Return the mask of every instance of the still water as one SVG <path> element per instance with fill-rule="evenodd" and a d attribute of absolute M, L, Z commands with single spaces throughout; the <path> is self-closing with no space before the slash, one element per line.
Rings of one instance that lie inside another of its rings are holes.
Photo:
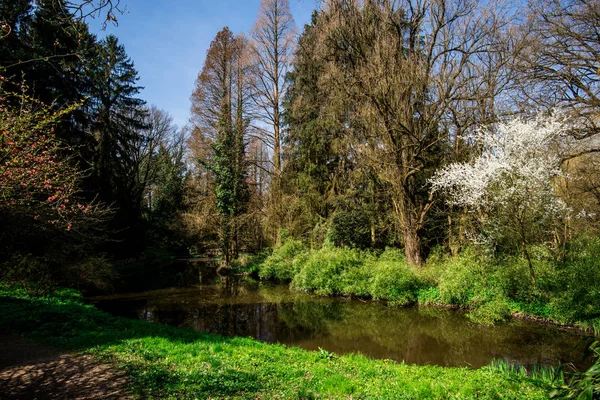
<path fill-rule="evenodd" d="M 178 282 L 168 282 L 177 287 L 108 296 L 88 298 L 98 308 L 117 315 L 223 335 L 250 337 L 270 343 L 279 343 L 311 350 L 323 349 L 340 354 L 353 352 L 380 359 L 390 359 L 410 364 L 477 367 L 488 365 L 494 358 L 528 367 L 571 362 L 580 368 L 586 366 L 582 361 L 583 348 L 573 349 L 585 335 L 578 332 L 532 322 L 515 320 L 492 327 L 478 325 L 468 321 L 463 312 L 425 307 L 396 308 L 387 306 L 380 302 L 338 298 L 322 298 L 289 290 L 287 285 L 255 282 L 250 280 L 216 276 L 214 268 L 201 263 L 190 263 L 183 269 L 179 266 Z"/>

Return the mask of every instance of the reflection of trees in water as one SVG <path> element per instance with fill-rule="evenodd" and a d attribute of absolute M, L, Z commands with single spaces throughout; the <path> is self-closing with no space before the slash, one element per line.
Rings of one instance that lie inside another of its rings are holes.
<path fill-rule="evenodd" d="M 272 286 L 253 283 L 240 283 L 226 277 L 221 284 L 185 291 L 118 304 L 113 303 L 113 307 L 129 307 L 128 315 L 150 321 L 192 328 L 200 331 L 235 336 L 250 336 L 264 341 L 284 343 L 312 349 L 319 347 L 342 353 L 359 351 L 373 357 L 404 360 L 408 363 L 479 366 L 488 364 L 493 357 L 527 365 L 554 363 L 558 360 L 578 362 L 572 349 L 579 339 L 578 335 L 567 333 L 554 328 L 522 321 L 515 321 L 494 327 L 486 327 L 472 323 L 459 312 L 426 308 L 392 308 L 376 302 L 363 302 L 312 297 L 290 291 L 282 286 Z"/>
<path fill-rule="evenodd" d="M 335 302 L 325 302 L 317 301 L 311 302 L 303 301 L 296 303 L 285 303 L 280 305 L 279 310 L 279 318 L 291 329 L 301 329 L 313 333 L 326 333 L 331 322 L 344 320 L 344 308 L 342 304 Z"/>
<path fill-rule="evenodd" d="M 566 361 L 577 361 L 577 356 L 572 349 L 580 337 L 553 328 L 521 321 L 490 327 L 475 324 L 466 319 L 462 313 L 448 310 L 436 310 L 429 308 L 415 308 L 399 309 L 376 304 L 360 304 L 350 302 L 345 304 L 343 320 L 329 321 L 327 331 L 340 342 L 353 343 L 362 342 L 371 342 L 373 349 L 385 348 L 389 353 L 388 358 L 402 359 L 409 363 L 435 363 L 445 365 L 469 365 L 476 366 L 487 365 L 492 358 L 500 358 L 512 362 L 526 365 L 555 363 L 559 360 Z"/>

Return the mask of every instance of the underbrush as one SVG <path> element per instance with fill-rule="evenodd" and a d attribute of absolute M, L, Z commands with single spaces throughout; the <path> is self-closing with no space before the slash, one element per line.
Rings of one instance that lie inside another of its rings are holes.
<path fill-rule="evenodd" d="M 328 246 L 310 251 L 299 241 L 288 239 L 257 267 L 260 278 L 290 281 L 292 288 L 322 295 L 353 296 L 385 300 L 394 305 L 422 304 L 451 306 L 470 310 L 469 317 L 476 323 L 493 324 L 507 319 L 516 313 L 563 324 L 575 325 L 592 329 L 600 327 L 600 251 L 600 238 L 581 238 L 568 244 L 561 259 L 541 245 L 530 249 L 535 280 L 531 278 L 528 262 L 522 257 L 513 255 L 494 256 L 474 248 L 467 248 L 459 256 L 451 256 L 440 250 L 433 251 L 424 267 L 409 264 L 400 250 L 392 248 L 380 253 Z"/>
<path fill-rule="evenodd" d="M 217 398 L 240 399 L 271 398 L 296 398 L 431 399 L 469 399 L 473 398 L 506 399 L 545 399 L 553 388 L 551 383 L 519 374 L 509 374 L 487 367 L 476 370 L 465 368 L 450 368 L 399 364 L 388 360 L 373 360 L 361 355 L 339 355 L 326 351 L 309 351 L 264 343 L 246 338 L 229 338 L 135 320 L 113 317 L 83 302 L 80 294 L 72 290 L 58 291 L 44 297 L 32 297 L 25 292 L 0 284 L 0 334 L 17 334 L 57 347 L 88 353 L 125 371 L 133 385 L 133 393 L 142 398 Z"/>
<path fill-rule="evenodd" d="M 31 255 L 16 254 L 9 260 L 0 264 L 0 280 L 21 287 L 33 296 L 46 295 L 59 286 L 75 287 L 81 290 L 87 290 L 106 291 L 110 290 L 118 275 L 114 266 L 105 258 L 101 256 L 91 256 L 59 263 L 51 258 Z"/>
<path fill-rule="evenodd" d="M 379 255 L 364 251 L 331 247 L 324 247 L 316 251 L 304 252 L 293 260 L 294 272 L 291 282 L 291 287 L 297 289 L 315 293 L 321 295 L 338 295 L 364 297 L 386 300 L 392 304 L 403 305 L 415 303 L 417 299 L 417 291 L 425 285 L 420 278 L 416 269 L 409 265 L 405 260 L 404 256 L 396 250 L 388 250 Z"/>

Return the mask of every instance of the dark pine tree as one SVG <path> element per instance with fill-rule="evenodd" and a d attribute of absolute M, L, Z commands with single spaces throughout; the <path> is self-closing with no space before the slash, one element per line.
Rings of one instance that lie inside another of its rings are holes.
<path fill-rule="evenodd" d="M 91 77 L 92 81 L 91 94 L 87 108 L 93 119 L 92 131 L 95 141 L 95 155 L 93 161 L 93 173 L 91 179 L 100 199 L 116 208 L 116 212 L 113 227 L 120 231 L 127 249 L 132 251 L 139 250 L 142 243 L 138 239 L 144 236 L 139 232 L 142 228 L 140 205 L 129 190 L 130 172 L 135 161 L 132 156 L 132 146 L 144 139 L 140 137 L 148 127 L 144 118 L 146 113 L 145 102 L 137 97 L 142 88 L 137 85 L 139 77 L 132 61 L 116 37 L 109 35 L 99 43 L 95 60 L 91 64 Z"/>

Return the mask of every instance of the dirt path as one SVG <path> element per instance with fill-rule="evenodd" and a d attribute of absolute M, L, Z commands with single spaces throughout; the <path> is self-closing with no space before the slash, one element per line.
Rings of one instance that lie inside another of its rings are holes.
<path fill-rule="evenodd" d="M 132 398 L 128 388 L 128 379 L 124 374 L 94 360 L 89 356 L 66 353 L 37 344 L 28 342 L 15 336 L 0 336 L 0 399 L 123 399 Z"/>

